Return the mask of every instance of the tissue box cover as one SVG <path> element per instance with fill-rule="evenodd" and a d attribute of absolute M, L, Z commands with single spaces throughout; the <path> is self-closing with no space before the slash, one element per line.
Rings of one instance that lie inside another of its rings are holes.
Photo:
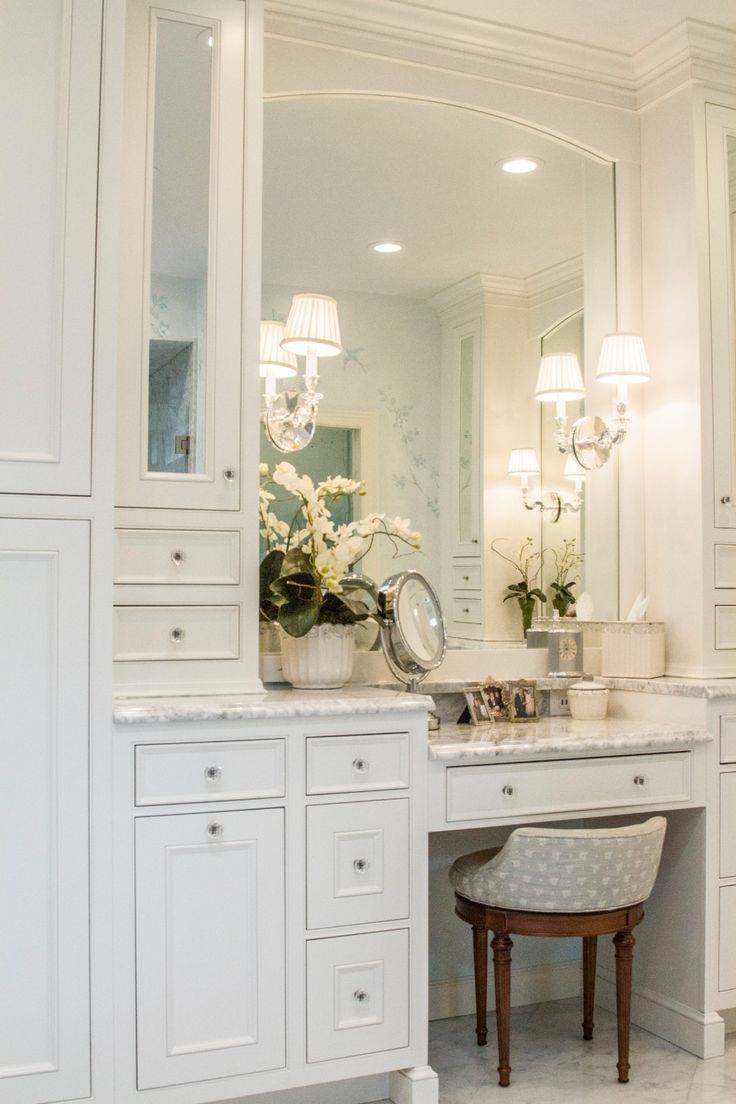
<path fill-rule="evenodd" d="M 664 622 L 604 622 L 601 626 L 601 675 L 613 677 L 654 678 L 663 675 L 665 670 Z"/>

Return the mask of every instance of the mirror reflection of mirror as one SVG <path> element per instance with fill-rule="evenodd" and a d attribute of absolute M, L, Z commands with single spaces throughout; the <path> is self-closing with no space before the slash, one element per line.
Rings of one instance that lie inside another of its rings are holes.
<path fill-rule="evenodd" d="M 216 45 L 214 27 L 169 16 L 156 19 L 152 173 L 149 180 L 151 210 L 149 335 L 148 342 L 148 468 L 149 472 L 202 473 L 205 469 L 205 429 L 208 400 L 207 375 L 208 238 L 210 219 L 210 186 L 213 53 Z"/>
<path fill-rule="evenodd" d="M 598 396 L 591 380 L 603 335 L 616 328 L 613 177 L 611 168 L 537 132 L 477 113 L 441 104 L 366 96 L 304 96 L 269 100 L 265 104 L 263 318 L 285 318 L 293 293 L 307 286 L 338 299 L 344 351 L 322 369 L 320 381 L 324 410 L 362 409 L 375 415 L 379 426 L 375 508 L 407 518 L 422 534 L 422 551 L 397 562 L 383 551 L 374 579 L 412 566 L 436 583 L 449 619 L 450 644 L 507 643 L 522 638 L 512 603 L 502 604 L 509 569 L 488 551 L 493 537 L 506 537 L 512 549 L 530 534 L 538 545 L 551 542 L 539 515 L 526 512 L 506 472 L 510 449 L 531 443 L 544 456 L 542 480 L 572 493 L 547 445 L 554 426 L 554 409 L 543 429 L 534 391 L 542 338 L 554 347 L 559 331 L 570 326 L 580 346 L 589 405 L 609 415 L 610 392 Z M 565 521 L 580 541 L 599 616 L 617 616 L 617 488 L 609 473 L 586 481 L 586 514 Z M 505 175 L 498 162 L 521 149 L 541 166 L 524 178 Z M 400 241 L 402 251 L 377 255 L 370 246 L 382 238 Z M 294 187 L 291 165 L 300 164 L 300 187 Z"/>

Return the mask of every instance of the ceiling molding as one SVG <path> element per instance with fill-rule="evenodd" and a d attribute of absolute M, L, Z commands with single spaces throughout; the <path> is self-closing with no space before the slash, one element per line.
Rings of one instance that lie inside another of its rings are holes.
<path fill-rule="evenodd" d="M 266 0 L 266 36 L 304 41 L 317 45 L 394 58 L 416 65 L 455 71 L 473 77 L 527 87 L 629 110 L 636 110 L 636 90 L 631 59 L 625 54 L 471 17 L 421 7 L 398 0 L 372 0 L 359 6 L 352 0 Z"/>
<path fill-rule="evenodd" d="M 484 305 L 505 306 L 528 309 L 570 293 L 583 291 L 583 256 L 576 256 L 525 278 L 520 278 L 484 273 L 475 274 L 441 291 L 427 300 L 442 322 L 451 322 L 455 315 L 465 313 L 472 304 L 480 307 Z"/>
<path fill-rule="evenodd" d="M 525 287 L 530 307 L 535 307 L 560 297 L 566 294 L 578 291 L 582 293 L 584 276 L 583 263 L 583 256 L 579 255 L 531 275 L 525 281 Z"/>
<path fill-rule="evenodd" d="M 696 82 L 727 91 L 736 92 L 736 31 L 692 19 L 686 19 L 634 55 L 633 62 L 638 88 L 637 100 L 640 108 L 646 108 L 689 83 Z"/>

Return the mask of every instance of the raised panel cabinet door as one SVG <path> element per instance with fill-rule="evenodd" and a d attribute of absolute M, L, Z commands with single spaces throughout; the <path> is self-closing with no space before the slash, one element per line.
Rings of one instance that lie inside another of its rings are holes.
<path fill-rule="evenodd" d="M 0 334 L 0 492 L 78 495 L 90 494 L 91 424 L 97 174 L 102 0 L 4 0 L 0 6 L 0 96 L 4 120 L 0 132 L 0 236 L 4 258 L 0 274 L 0 300 L 3 306 Z"/>
<path fill-rule="evenodd" d="M 0 519 L 0 686 L 2 749 L 0 782 L 0 1104 L 38 1104 L 90 1095 L 88 835 L 88 647 L 89 525 L 86 521 Z"/>
<path fill-rule="evenodd" d="M 197 813 L 139 819 L 136 826 L 136 923 L 138 1090 L 142 1090 L 278 1068 L 285 1064 L 284 825 L 281 808 L 240 812 Z"/>
<path fill-rule="evenodd" d="M 118 382 L 117 505 L 125 507 L 238 510 L 240 502 L 240 458 L 243 178 L 246 22 L 249 7 L 240 0 L 159 0 L 128 0 L 126 11 L 126 55 L 120 298 L 120 349 Z"/>

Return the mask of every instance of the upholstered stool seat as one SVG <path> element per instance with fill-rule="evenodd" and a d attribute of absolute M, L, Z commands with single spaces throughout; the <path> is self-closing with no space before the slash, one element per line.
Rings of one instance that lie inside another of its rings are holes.
<path fill-rule="evenodd" d="M 486 1044 L 487 934 L 492 931 L 500 1085 L 509 1085 L 509 1049 L 511 934 L 550 936 L 583 936 L 583 1036 L 592 1040 L 595 972 L 598 934 L 613 934 L 616 958 L 619 1081 L 628 1082 L 631 979 L 634 939 L 631 931 L 643 918 L 643 903 L 652 891 L 660 860 L 666 826 L 664 817 L 654 817 L 642 824 L 606 829 L 561 829 L 521 828 L 514 831 L 503 848 L 475 852 L 458 858 L 449 873 L 456 895 L 456 913 L 473 927 L 476 1000 L 476 1032 L 479 1046 Z"/>

